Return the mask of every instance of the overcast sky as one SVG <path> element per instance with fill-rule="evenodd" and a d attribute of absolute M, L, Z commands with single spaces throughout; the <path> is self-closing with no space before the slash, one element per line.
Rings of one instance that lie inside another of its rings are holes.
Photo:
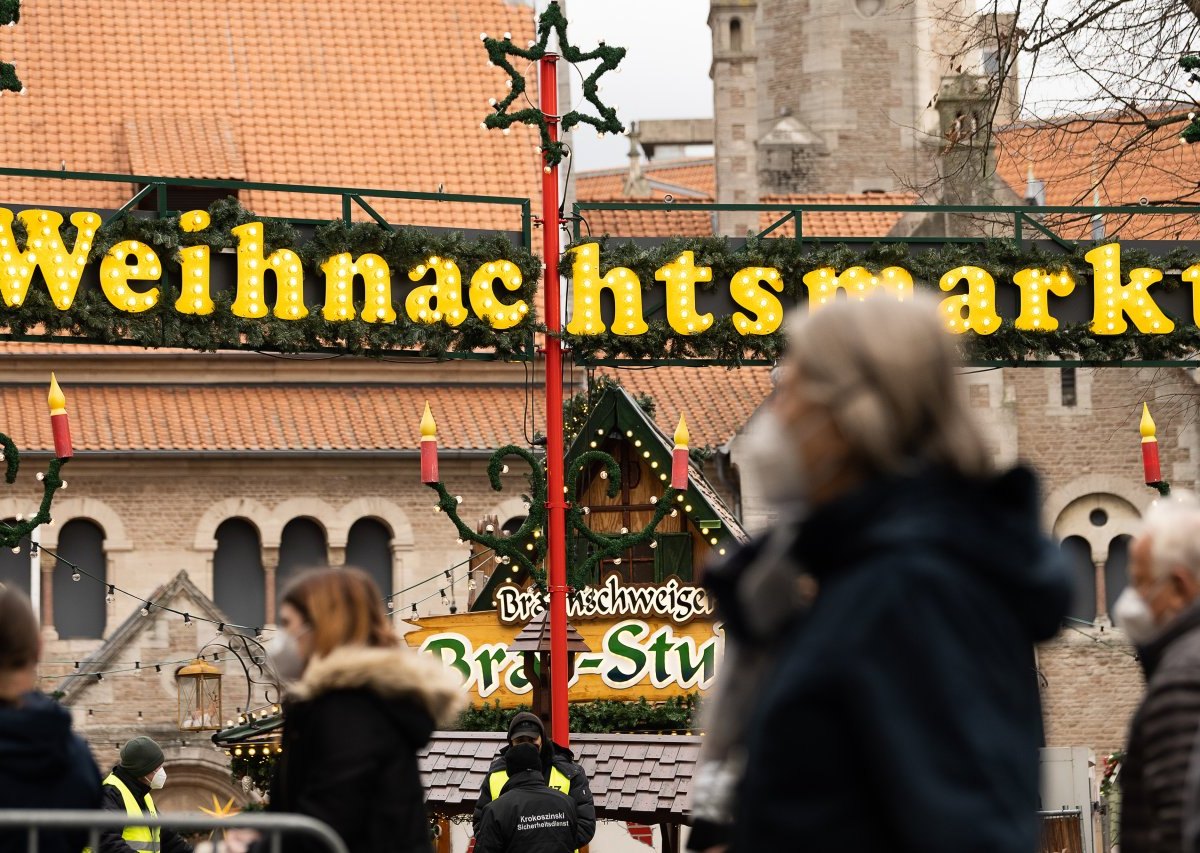
<path fill-rule="evenodd" d="M 713 110 L 712 87 L 708 74 L 711 57 L 711 37 L 707 22 L 709 0 L 565 0 L 571 41 L 582 49 L 591 49 L 599 40 L 628 49 L 618 74 L 610 73 L 600 79 L 600 99 L 614 108 L 627 128 L 631 121 L 660 118 L 710 118 Z M 598 137 L 592 128 L 585 126 L 575 131 L 576 170 L 627 166 L 628 144 L 626 138 Z M 580 98 L 582 89 L 579 76 L 573 73 L 575 98 Z M 537 0 L 538 11 L 546 6 L 545 0 Z M 585 74 L 595 67 L 588 63 Z"/>

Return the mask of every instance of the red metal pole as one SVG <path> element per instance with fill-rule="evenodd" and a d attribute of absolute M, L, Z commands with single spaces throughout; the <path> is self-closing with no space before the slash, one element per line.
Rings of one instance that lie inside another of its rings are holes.
<path fill-rule="evenodd" d="M 561 746 L 569 747 L 566 592 L 566 549 L 564 476 L 562 358 L 560 332 L 560 285 L 558 267 L 560 244 L 558 166 L 546 166 L 542 178 L 542 210 L 545 270 L 544 274 L 545 320 L 548 331 L 545 342 L 545 350 L 548 516 L 548 564 L 550 623 L 551 631 L 550 676 L 552 740 Z M 540 108 L 546 118 L 551 141 L 558 141 L 557 55 L 547 54 L 540 62 Z"/>

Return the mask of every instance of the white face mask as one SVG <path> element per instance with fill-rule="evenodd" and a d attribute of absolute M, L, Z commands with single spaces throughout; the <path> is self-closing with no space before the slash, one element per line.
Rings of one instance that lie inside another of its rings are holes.
<path fill-rule="evenodd" d="M 300 652 L 296 639 L 285 630 L 279 629 L 273 639 L 266 645 L 266 651 L 272 667 L 281 680 L 285 682 L 293 682 L 299 680 L 305 670 L 306 662 Z"/>
<path fill-rule="evenodd" d="M 1138 646 L 1145 645 L 1155 638 L 1158 631 L 1153 615 L 1143 598 L 1131 584 L 1125 588 L 1116 601 L 1113 608 L 1114 623 L 1124 631 L 1131 642 Z"/>
<path fill-rule="evenodd" d="M 167 779 L 167 775 L 164 767 L 159 767 L 151 778 L 150 783 L 151 789 L 158 790 L 163 788 Z"/>
<path fill-rule="evenodd" d="M 765 499 L 773 504 L 803 504 L 809 496 L 811 486 L 806 468 L 798 450 L 796 438 L 785 429 L 772 409 L 767 407 L 752 420 L 743 436 L 746 466 Z"/>

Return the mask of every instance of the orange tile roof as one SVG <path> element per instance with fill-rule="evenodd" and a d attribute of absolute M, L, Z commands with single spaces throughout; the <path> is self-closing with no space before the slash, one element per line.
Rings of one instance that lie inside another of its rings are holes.
<path fill-rule="evenodd" d="M 271 386 L 107 385 L 76 385 L 71 388 L 68 408 L 75 451 L 201 451 L 210 452 L 345 451 L 374 452 L 418 449 L 419 421 L 427 399 L 437 420 L 439 446 L 446 449 L 491 450 L 513 441 L 520 442 L 526 399 L 523 387 L 478 385 L 463 394 L 462 387 L 357 385 L 286 387 Z M 22 451 L 43 452 L 53 448 L 44 385 L 0 385 L 0 411 L 4 411 L 4 430 Z M 531 400 L 536 412 L 545 412 L 541 391 Z"/>
<path fill-rule="evenodd" d="M 647 200 L 661 201 L 665 195 L 679 196 L 671 190 L 676 187 L 692 193 L 700 200 L 714 200 L 716 192 L 715 164 L 712 158 L 687 158 L 678 160 L 647 163 L 643 169 L 644 177 L 651 183 L 652 195 Z M 583 172 L 578 175 L 576 185 L 576 195 L 580 200 L 595 201 L 613 201 L 622 199 L 625 182 L 629 172 L 627 167 Z"/>
<path fill-rule="evenodd" d="M 1146 133 L 1144 126 L 1117 115 L 1098 115 L 1092 120 L 1080 120 L 1057 126 L 1046 124 L 1023 124 L 999 131 L 996 135 L 997 168 L 999 174 L 1020 199 L 1025 196 L 1029 172 L 1045 184 L 1045 200 L 1048 205 L 1091 205 L 1098 187 L 1100 205 L 1136 205 L 1143 198 L 1151 203 L 1200 202 L 1200 146 L 1179 144 L 1178 135 L 1182 125 L 1176 124 Z M 1195 216 L 1150 215 L 1127 218 L 1107 215 L 1105 224 L 1108 237 L 1172 239 L 1200 239 L 1200 221 Z M 1062 237 L 1088 239 L 1091 231 L 1091 217 L 1085 212 L 1078 215 L 1051 216 L 1045 223 Z"/>
<path fill-rule="evenodd" d="M 902 217 L 902 212 L 859 210 L 855 211 L 806 211 L 801 218 L 804 237 L 880 237 L 888 235 Z M 805 194 L 763 197 L 762 202 L 772 204 L 793 204 L 799 206 L 815 204 L 844 205 L 909 205 L 919 203 L 915 195 L 904 193 L 870 193 L 866 194 Z M 760 218 L 760 226 L 764 230 L 787 214 L 777 211 L 764 211 Z M 773 237 L 795 237 L 795 221 L 791 220 L 772 232 Z"/>
<path fill-rule="evenodd" d="M 15 64 L 28 94 L 0 99 L 0 121 L 6 130 L 5 166 L 128 174 L 138 162 L 175 176 L 236 170 L 238 152 L 247 178 L 252 181 L 365 187 L 538 198 L 540 179 L 532 129 L 517 126 L 510 136 L 478 129 L 490 98 L 505 92 L 503 71 L 488 66 L 478 33 L 510 31 L 518 44 L 533 37 L 533 9 L 501 0 L 459 0 L 449 4 L 420 0 L 295 0 L 285 4 L 200 0 L 108 0 L 100 12 L 72 0 L 24 0 L 20 24 L 3 32 L 3 56 Z M 114 209 L 130 197 L 129 185 L 0 178 L 0 201 Z M 376 208 L 392 221 L 479 227 L 520 227 L 516 209 L 379 200 Z M 241 196 L 247 207 L 263 215 L 327 218 L 339 214 L 338 199 L 252 191 Z M 183 115 L 188 117 L 179 146 L 145 138 Z M 232 140 L 213 129 L 211 116 L 227 116 Z M 200 153 L 188 147 L 197 137 L 204 142 Z M 130 118 L 137 125 L 131 138 L 125 132 Z"/>
<path fill-rule="evenodd" d="M 655 421 L 668 437 L 673 434 L 681 413 L 685 415 L 694 447 L 719 447 L 735 436 L 771 391 L 770 367 L 745 367 L 734 369 L 719 367 L 659 367 L 648 369 L 622 369 L 602 367 L 597 369 L 598 375 L 606 375 L 618 381 L 632 394 L 648 394 L 655 402 Z"/>
<path fill-rule="evenodd" d="M 688 199 L 683 199 L 671 210 L 584 210 L 583 214 L 592 235 L 654 237 L 685 236 L 711 236 L 714 232 L 713 211 L 688 209 Z M 856 211 L 809 211 L 802 216 L 805 237 L 879 237 L 888 235 L 903 216 L 901 212 L 860 210 Z M 798 206 L 820 204 L 863 205 L 909 205 L 919 202 L 916 196 L 904 193 L 868 194 L 812 194 L 763 197 L 762 204 L 793 204 Z M 764 211 L 760 216 L 760 227 L 765 229 L 787 214 L 775 211 Z M 617 194 L 609 198 L 585 197 L 580 189 L 580 200 L 626 202 L 633 203 L 646 200 L 621 197 L 618 184 Z M 795 236 L 795 222 L 789 221 L 772 232 L 773 237 L 791 237 Z M 610 189 L 598 182 L 592 188 Z M 611 180 L 611 176 L 604 175 L 597 180 Z"/>
<path fill-rule="evenodd" d="M 125 142 L 129 158 L 130 170 L 133 174 L 152 176 L 169 175 L 180 177 L 245 180 L 246 170 L 237 143 L 233 124 L 227 117 L 214 114 L 151 114 L 127 120 L 124 125 Z M 187 152 L 187 157 L 181 157 L 180 152 Z"/>
<path fill-rule="evenodd" d="M 584 231 L 598 237 L 606 235 L 628 237 L 711 236 L 714 232 L 713 222 L 714 212 L 705 210 L 691 210 L 687 204 L 676 204 L 671 210 L 585 210 L 580 212 L 586 224 Z"/>

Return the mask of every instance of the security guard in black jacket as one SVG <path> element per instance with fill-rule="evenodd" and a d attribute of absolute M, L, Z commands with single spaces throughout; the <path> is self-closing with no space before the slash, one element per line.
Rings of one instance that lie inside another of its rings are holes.
<path fill-rule="evenodd" d="M 518 744 L 509 748 L 506 754 L 509 777 L 498 797 L 486 805 L 475 836 L 475 853 L 571 853 L 575 848 L 577 815 L 574 801 L 566 794 L 547 785 L 542 774 L 539 750 L 533 744 Z"/>

